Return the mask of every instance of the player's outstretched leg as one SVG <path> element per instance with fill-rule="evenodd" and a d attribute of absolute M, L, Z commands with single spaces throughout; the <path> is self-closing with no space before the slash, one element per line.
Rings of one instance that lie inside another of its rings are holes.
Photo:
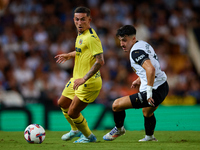
<path fill-rule="evenodd" d="M 74 131 L 72 129 L 71 131 L 63 135 L 61 138 L 63 141 L 67 141 L 73 139 L 75 137 L 79 137 L 83 134 L 78 130 Z"/>
<path fill-rule="evenodd" d="M 153 136 L 155 135 L 147 136 L 149 135 L 145 135 L 145 138 L 139 140 L 139 142 L 153 141 L 159 141 Z"/>
<path fill-rule="evenodd" d="M 111 141 L 122 135 L 124 135 L 126 131 L 123 125 L 121 128 L 114 127 L 110 132 L 103 136 L 103 139 L 107 141 Z"/>

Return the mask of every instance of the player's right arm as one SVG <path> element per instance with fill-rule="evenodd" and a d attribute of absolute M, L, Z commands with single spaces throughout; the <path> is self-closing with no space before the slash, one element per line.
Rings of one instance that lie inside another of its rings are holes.
<path fill-rule="evenodd" d="M 54 58 L 57 58 L 57 61 L 55 62 L 59 63 L 63 63 L 68 60 L 75 57 L 76 53 L 76 51 L 73 51 L 73 52 L 61 54 L 55 56 Z"/>

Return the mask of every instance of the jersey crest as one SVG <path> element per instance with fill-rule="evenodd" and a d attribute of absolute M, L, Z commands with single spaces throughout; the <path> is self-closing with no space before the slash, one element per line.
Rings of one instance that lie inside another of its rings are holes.
<path fill-rule="evenodd" d="M 79 41 L 79 45 L 81 45 L 83 41 L 81 38 Z"/>

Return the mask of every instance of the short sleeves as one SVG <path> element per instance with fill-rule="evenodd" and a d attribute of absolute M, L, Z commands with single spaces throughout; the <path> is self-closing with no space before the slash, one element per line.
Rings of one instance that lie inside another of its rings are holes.
<path fill-rule="evenodd" d="M 100 40 L 97 36 L 93 35 L 92 34 L 89 38 L 88 42 L 88 46 L 89 50 L 91 50 L 93 56 L 97 55 L 98 54 L 103 53 L 103 50 L 102 45 Z"/>
<path fill-rule="evenodd" d="M 140 50 L 134 50 L 133 52 L 132 50 L 131 57 L 137 64 L 138 64 L 142 66 L 145 60 L 149 60 L 149 57 L 147 53 L 144 52 L 146 51 Z"/>

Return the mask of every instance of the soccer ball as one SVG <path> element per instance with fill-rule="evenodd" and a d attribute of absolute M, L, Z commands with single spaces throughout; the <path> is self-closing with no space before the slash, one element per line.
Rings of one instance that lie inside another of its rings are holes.
<path fill-rule="evenodd" d="M 29 143 L 35 143 L 39 144 L 43 142 L 45 138 L 45 131 L 43 127 L 41 125 L 37 124 L 31 124 L 28 126 L 27 127 L 24 132 L 24 136 L 25 140 Z"/>

